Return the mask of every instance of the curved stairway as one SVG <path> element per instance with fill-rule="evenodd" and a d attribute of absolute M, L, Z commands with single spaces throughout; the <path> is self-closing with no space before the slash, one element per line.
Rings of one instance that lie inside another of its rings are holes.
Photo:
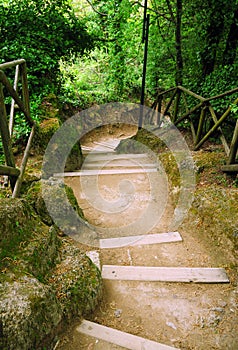
<path fill-rule="evenodd" d="M 140 314 L 140 309 L 152 308 L 151 315 L 155 318 L 154 325 L 155 329 L 153 339 L 149 339 L 145 336 L 137 335 L 136 328 L 131 334 L 115 328 L 87 320 L 76 326 L 74 332 L 73 349 L 102 349 L 161 350 L 178 349 L 180 329 L 183 324 L 183 308 L 191 307 L 191 317 L 195 318 L 197 298 L 205 298 L 199 291 L 209 289 L 211 285 L 229 283 L 229 279 L 224 268 L 196 266 L 196 258 L 191 257 L 191 266 L 184 266 L 182 259 L 176 261 L 176 255 L 179 250 L 183 251 L 185 243 L 179 232 L 156 232 L 156 227 L 150 232 L 141 234 L 141 232 L 113 237 L 101 237 L 98 253 L 103 256 L 101 270 L 106 290 L 109 286 L 116 304 L 114 316 L 119 319 L 125 311 L 119 304 L 124 298 L 128 304 L 130 299 L 135 301 L 138 297 L 138 310 L 133 310 L 136 319 L 136 313 Z M 82 169 L 78 172 L 64 173 L 57 176 L 65 175 L 66 181 L 75 191 L 81 205 L 83 208 L 85 199 L 80 197 L 79 192 L 74 187 L 74 179 L 78 177 L 84 177 L 89 179 L 97 174 L 103 176 L 104 186 L 108 185 L 108 180 L 110 176 L 118 177 L 120 182 L 122 174 L 126 176 L 136 176 L 158 171 L 158 164 L 151 162 L 147 154 L 115 154 L 114 149 L 121 140 L 114 140 L 106 142 L 95 143 L 95 148 L 84 147 L 83 151 L 87 156 Z M 126 253 L 128 258 L 127 263 L 122 258 L 123 264 L 108 264 L 106 255 L 113 250 L 116 262 L 120 261 L 120 255 Z M 153 304 L 155 300 L 159 303 L 154 310 L 161 310 L 157 317 L 167 330 L 165 335 L 157 330 L 155 312 L 153 312 Z M 165 265 L 167 259 L 162 259 L 161 255 L 171 254 L 174 246 L 174 260 L 169 259 L 169 266 Z M 157 264 L 145 266 L 146 258 L 150 255 Z M 189 292 L 193 293 L 194 301 L 190 295 L 186 302 L 182 295 Z M 178 306 L 175 313 L 170 303 Z M 145 260 L 141 265 L 140 261 L 144 254 Z M 206 302 L 203 300 L 203 308 L 207 307 Z M 160 267 L 160 258 L 164 263 Z M 162 300 L 158 298 L 167 298 L 166 302 Z M 172 291 L 176 289 L 176 294 Z M 198 292 L 196 296 L 196 287 Z"/>

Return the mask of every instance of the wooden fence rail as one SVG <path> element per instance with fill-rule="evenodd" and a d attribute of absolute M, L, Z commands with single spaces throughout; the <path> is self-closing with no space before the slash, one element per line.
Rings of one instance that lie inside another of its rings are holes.
<path fill-rule="evenodd" d="M 181 86 L 178 86 L 159 93 L 152 107 L 158 111 L 156 123 L 159 127 L 162 121 L 161 115 L 169 115 L 172 121 L 175 125 L 179 125 L 182 122 L 188 122 L 190 126 L 193 137 L 194 145 L 194 150 L 198 150 L 205 142 L 217 132 L 218 132 L 228 158 L 227 165 L 223 167 L 223 171 L 232 172 L 238 172 L 238 164 L 236 163 L 236 159 L 238 147 L 238 120 L 236 121 L 232 138 L 228 140 L 224 132 L 223 128 L 232 110 L 232 106 L 237 105 L 238 101 L 237 95 L 238 93 L 238 88 L 233 89 L 209 98 L 205 98 Z M 218 115 L 212 105 L 212 101 L 221 99 L 234 94 L 235 96 L 223 114 L 219 116 Z M 192 107 L 190 102 L 190 108 L 188 102 L 188 97 L 196 100 Z M 206 129 L 208 120 L 211 125 L 207 131 Z"/>
<path fill-rule="evenodd" d="M 19 195 L 20 189 L 22 182 L 25 169 L 29 155 L 30 148 L 35 129 L 35 123 L 30 114 L 29 94 L 27 78 L 26 63 L 24 59 L 14 61 L 0 64 L 0 133 L 5 157 L 6 165 L 0 165 L 0 175 L 5 175 L 9 176 L 11 188 L 13 193 L 12 196 L 17 198 Z M 31 132 L 29 137 L 20 168 L 21 169 L 16 169 L 15 161 L 12 149 L 12 140 L 14 124 L 14 113 L 15 105 L 17 105 L 24 115 L 25 120 L 31 128 Z M 10 112 L 9 123 L 7 116 L 4 93 L 6 90 L 9 96 L 10 95 L 12 99 Z M 8 79 L 5 70 L 11 68 L 15 68 L 15 77 L 13 85 L 11 83 Z M 19 79 L 21 79 L 21 96 L 19 95 L 17 87 L 18 85 Z"/>

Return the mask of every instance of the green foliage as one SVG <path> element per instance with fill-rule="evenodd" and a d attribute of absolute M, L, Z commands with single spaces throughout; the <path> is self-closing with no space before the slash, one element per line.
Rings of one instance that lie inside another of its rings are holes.
<path fill-rule="evenodd" d="M 112 67 L 111 62 L 111 55 L 106 53 L 104 49 L 97 48 L 86 56 L 82 57 L 74 56 L 68 61 L 60 60 L 61 81 L 60 101 L 65 104 L 70 104 L 77 108 L 83 109 L 91 106 L 96 103 L 101 104 L 116 101 L 128 100 L 129 96 L 133 96 L 139 90 L 140 82 L 139 74 L 140 70 L 134 67 L 132 62 L 125 66 L 125 74 L 122 80 L 122 75 L 117 74 L 117 80 L 113 79 L 115 75 L 115 67 Z M 132 73 L 134 68 L 138 75 Z"/>
<path fill-rule="evenodd" d="M 57 81 L 59 70 L 59 59 L 62 57 L 68 58 L 72 52 L 81 54 L 92 46 L 92 39 L 87 33 L 82 18 L 79 22 L 67 0 L 37 0 L 33 1 L 29 0 L 10 0 L 0 5 L 0 62 L 10 61 L 21 58 L 26 59 L 28 70 L 28 78 L 31 92 L 40 92 L 44 86 L 48 85 L 48 89 L 53 87 Z"/>
<path fill-rule="evenodd" d="M 198 84 L 196 80 L 192 81 L 188 84 L 189 88 L 202 96 L 206 98 L 214 96 L 221 94 L 226 91 L 233 89 L 237 87 L 237 81 L 238 65 L 231 66 L 220 66 L 216 68 L 213 72 L 206 77 L 202 84 Z M 217 114 L 221 116 L 225 111 L 228 107 L 232 105 L 236 97 L 236 94 L 232 94 L 222 98 L 216 100 L 210 101 L 213 107 Z M 231 120 L 236 112 L 236 108 L 234 105 L 232 109 Z"/>
<path fill-rule="evenodd" d="M 220 66 L 213 72 L 208 76 L 206 78 L 201 88 L 200 92 L 202 96 L 207 97 L 216 95 L 237 87 L 237 79 L 238 67 L 232 66 L 223 66 L 225 67 Z M 233 94 L 226 97 L 222 99 L 212 101 L 212 104 L 217 113 L 221 115 L 232 103 L 237 96 Z"/>
<path fill-rule="evenodd" d="M 7 0 L 0 4 L 0 63 L 11 61 L 21 58 L 25 59 L 27 63 L 28 73 L 28 80 L 30 95 L 30 101 L 31 115 L 34 120 L 39 121 L 41 116 L 39 107 L 44 97 L 51 92 L 57 92 L 60 86 L 60 77 L 59 60 L 63 57 L 66 61 L 74 53 L 81 56 L 85 51 L 92 48 L 93 44 L 93 40 L 86 30 L 85 22 L 82 18 L 78 19 L 75 14 L 68 0 L 24 0 L 20 1 L 16 0 Z M 22 113 L 17 112 L 15 116 L 14 135 L 14 142 L 25 140 L 29 134 L 30 128 L 26 122 Z M 8 79 L 13 82 L 14 69 L 7 69 L 6 72 Z M 2 146 L 0 141 L 0 162 L 4 161 Z M 8 96 L 5 101 L 8 112 L 11 101 Z M 21 89 L 21 84 L 19 84 L 19 92 Z"/>
<path fill-rule="evenodd" d="M 74 107 L 85 108 L 89 107 L 94 103 L 99 103 L 97 104 L 108 102 L 108 96 L 107 87 L 105 83 L 105 78 L 107 63 L 108 65 L 106 55 L 102 51 L 95 49 L 92 53 L 87 56 L 82 58 L 73 56 L 69 61 L 62 60 L 60 61 L 61 81 L 61 85 L 60 100 L 64 103 L 73 105 Z"/>
<path fill-rule="evenodd" d="M 131 100 L 138 102 L 140 97 L 143 56 L 143 45 L 141 41 L 143 16 L 143 8 L 140 2 L 134 2 L 130 0 L 92 0 L 91 5 L 85 0 L 5 0 L 0 6 L 0 61 L 7 61 L 21 57 L 25 58 L 27 62 L 31 96 L 31 115 L 38 120 L 41 116 L 39 106 L 43 98 L 51 92 L 59 95 L 61 103 L 70 104 L 77 108 L 87 108 L 95 103 L 100 104 L 113 101 Z M 233 65 L 223 65 L 226 47 L 238 0 L 232 0 L 226 4 L 221 0 L 204 1 L 192 0 L 183 4 L 182 29 L 183 81 L 184 86 L 205 97 L 215 95 L 236 87 L 238 67 L 237 57 Z M 149 3 L 150 23 L 146 88 L 147 100 L 154 97 L 158 91 L 174 86 L 176 71 L 176 42 L 175 38 L 177 15 L 177 2 L 170 0 L 154 0 Z M 19 114 L 16 118 L 15 138 L 29 134 L 29 130 Z M 213 107 L 220 116 L 231 102 L 232 96 L 220 101 L 212 101 Z M 236 116 L 236 107 L 233 105 L 231 116 Z"/>
<path fill-rule="evenodd" d="M 105 58 L 104 81 L 107 86 L 107 99 L 120 101 L 126 99 L 128 100 L 132 95 L 138 95 L 138 91 L 140 91 L 143 53 L 141 42 L 142 20 L 141 14 L 138 10 L 138 5 L 134 5 L 128 0 L 119 0 L 115 1 L 107 1 L 93 2 L 99 13 L 92 11 L 88 13 L 88 22 L 87 27 L 91 34 L 97 37 L 96 44 Z"/>

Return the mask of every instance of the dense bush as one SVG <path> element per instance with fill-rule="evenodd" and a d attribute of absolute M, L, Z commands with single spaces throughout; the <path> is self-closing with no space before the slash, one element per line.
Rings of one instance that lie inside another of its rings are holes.
<path fill-rule="evenodd" d="M 8 62 L 22 58 L 26 60 L 28 72 L 28 80 L 30 95 L 31 115 L 35 120 L 39 120 L 39 106 L 43 98 L 51 92 L 58 92 L 60 85 L 60 67 L 59 62 L 62 57 L 65 60 L 69 59 L 73 53 L 77 55 L 82 55 L 93 46 L 93 41 L 92 36 L 87 33 L 85 22 L 82 18 L 77 18 L 68 0 L 4 0 L 0 5 L 0 63 Z M 15 117 L 14 140 L 23 140 L 29 133 L 29 127 L 26 123 L 22 114 L 18 112 Z M 9 80 L 13 81 L 14 69 L 10 69 L 5 72 Z M 0 141 L 0 161 L 4 162 L 1 140 Z M 8 96 L 5 101 L 8 113 L 11 100 Z"/>
<path fill-rule="evenodd" d="M 29 0 L 8 0 L 0 4 L 0 62 L 5 62 L 23 58 L 27 61 L 29 83 L 31 92 L 36 92 L 38 93 L 47 87 L 48 91 L 54 87 L 58 77 L 59 69 L 59 61 L 60 57 L 69 58 L 72 52 L 82 54 L 88 49 L 92 47 L 92 40 L 85 28 L 85 24 L 83 20 L 77 18 L 67 0 L 37 0 L 33 1 Z"/>

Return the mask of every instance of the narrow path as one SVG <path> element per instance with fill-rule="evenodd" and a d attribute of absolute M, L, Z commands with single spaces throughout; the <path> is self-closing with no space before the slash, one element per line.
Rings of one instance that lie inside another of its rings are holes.
<path fill-rule="evenodd" d="M 88 221 L 97 228 L 100 236 L 100 247 L 94 250 L 99 251 L 104 285 L 104 296 L 101 304 L 94 314 L 80 324 L 74 324 L 62 338 L 57 348 L 61 350 L 98 349 L 152 349 L 156 350 L 177 349 L 227 349 L 236 350 L 233 340 L 227 338 L 227 333 L 232 332 L 232 326 L 228 323 L 227 307 L 231 302 L 229 279 L 224 269 L 216 267 L 216 261 L 199 241 L 193 233 L 167 232 L 169 220 L 173 212 L 173 207 L 164 190 L 165 185 L 160 177 L 157 178 L 159 190 L 152 198 L 150 185 L 157 173 L 157 164 L 151 162 L 147 155 L 116 155 L 113 151 L 120 140 L 100 140 L 84 147 L 84 153 L 91 152 L 79 174 L 69 174 L 65 181 L 71 186 Z M 141 232 L 148 227 L 146 223 L 138 223 L 139 219 L 150 205 L 152 216 L 157 215 L 160 219 L 145 232 Z M 97 178 L 97 191 L 88 191 L 89 187 L 95 190 L 94 183 L 95 174 L 101 172 Z M 128 230 L 127 226 L 129 221 L 133 223 Z M 157 210 L 161 204 L 164 210 Z M 79 177 L 84 180 L 79 182 Z"/>

